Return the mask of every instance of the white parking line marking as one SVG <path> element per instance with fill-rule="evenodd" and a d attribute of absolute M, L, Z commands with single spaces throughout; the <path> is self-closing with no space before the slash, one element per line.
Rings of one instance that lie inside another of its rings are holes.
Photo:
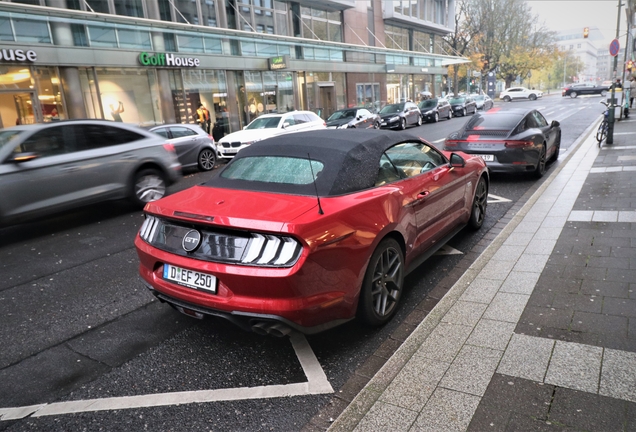
<path fill-rule="evenodd" d="M 445 141 L 446 138 L 444 138 L 434 141 L 433 141 L 430 143 L 437 144 Z"/>
<path fill-rule="evenodd" d="M 290 335 L 290 340 L 305 374 L 307 378 L 307 382 L 282 385 L 278 385 L 178 392 L 152 394 L 73 401 L 8 408 L 0 408 L 0 421 L 15 420 L 30 416 L 37 417 L 86 412 L 141 408 L 194 403 L 271 398 L 333 393 L 333 389 L 304 335 L 295 332 Z"/>
<path fill-rule="evenodd" d="M 492 194 L 488 194 L 488 197 L 487 204 L 496 203 L 512 202 L 512 200 Z"/>

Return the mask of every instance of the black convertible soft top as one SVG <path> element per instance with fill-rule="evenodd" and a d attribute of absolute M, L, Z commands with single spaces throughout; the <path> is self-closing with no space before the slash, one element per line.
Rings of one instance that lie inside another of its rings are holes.
<path fill-rule="evenodd" d="M 233 160 L 218 174 L 204 184 L 208 186 L 233 189 L 307 195 L 315 195 L 317 190 L 319 196 L 336 196 L 364 190 L 374 186 L 380 165 L 380 159 L 384 151 L 396 144 L 409 141 L 414 142 L 420 141 L 411 135 L 401 132 L 377 130 L 336 129 L 327 129 L 304 132 L 293 133 L 267 139 L 253 144 L 241 150 Z M 316 178 L 316 183 L 302 184 L 274 183 L 233 179 L 224 177 L 223 172 L 242 159 L 263 156 L 284 156 L 302 159 L 299 163 L 306 163 L 309 168 L 309 159 L 320 162 L 325 166 Z"/>

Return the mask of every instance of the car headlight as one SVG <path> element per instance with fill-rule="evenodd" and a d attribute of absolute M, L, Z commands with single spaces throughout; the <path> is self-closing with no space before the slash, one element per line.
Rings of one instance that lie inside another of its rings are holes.
<path fill-rule="evenodd" d="M 425 114 L 425 115 L 429 115 L 433 114 L 433 110 L 428 110 L 430 111 L 426 111 Z"/>
<path fill-rule="evenodd" d="M 393 117 L 392 117 L 388 120 L 391 122 L 397 121 L 399 120 L 399 116 L 395 116 Z"/>
<path fill-rule="evenodd" d="M 345 129 L 349 127 L 349 125 L 348 124 L 345 124 L 337 126 L 337 129 Z"/>

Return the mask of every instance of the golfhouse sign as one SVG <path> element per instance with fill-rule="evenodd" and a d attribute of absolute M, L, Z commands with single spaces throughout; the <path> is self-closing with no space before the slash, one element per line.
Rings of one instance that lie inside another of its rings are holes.
<path fill-rule="evenodd" d="M 144 66 L 171 67 L 198 67 L 200 64 L 200 59 L 191 57 L 179 57 L 169 53 L 159 53 L 151 54 L 147 52 L 142 52 L 139 56 L 139 62 Z"/>
<path fill-rule="evenodd" d="M 0 61 L 10 61 L 23 62 L 27 61 L 34 62 L 37 60 L 37 56 L 36 52 L 32 50 L 12 49 L 2 49 L 0 52 Z"/>

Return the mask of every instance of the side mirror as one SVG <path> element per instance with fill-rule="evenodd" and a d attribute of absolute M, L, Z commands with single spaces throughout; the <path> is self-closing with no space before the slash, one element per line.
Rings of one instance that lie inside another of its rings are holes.
<path fill-rule="evenodd" d="M 554 128 L 559 127 L 560 125 L 560 123 L 558 121 L 554 120 L 551 123 L 551 127 Z"/>
<path fill-rule="evenodd" d="M 290 123 L 288 122 L 284 122 L 282 126 L 283 129 L 285 129 L 290 126 Z"/>
<path fill-rule="evenodd" d="M 34 152 L 22 152 L 24 153 L 19 153 L 15 154 L 12 158 L 8 159 L 12 162 L 16 163 L 20 163 L 30 161 L 35 159 L 39 157 L 39 154 L 38 154 Z"/>
<path fill-rule="evenodd" d="M 451 167 L 456 167 L 463 168 L 465 165 L 465 160 L 459 155 L 455 153 L 451 153 L 450 161 Z"/>

